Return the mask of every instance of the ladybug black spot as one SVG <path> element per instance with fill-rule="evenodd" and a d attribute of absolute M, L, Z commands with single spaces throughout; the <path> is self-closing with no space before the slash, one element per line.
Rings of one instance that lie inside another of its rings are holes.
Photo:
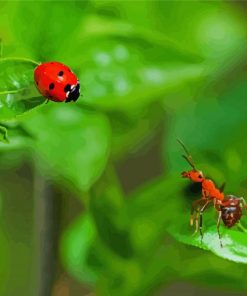
<path fill-rule="evenodd" d="M 61 70 L 58 74 L 58 76 L 61 76 L 59 77 L 63 76 L 64 72 L 62 71 Z"/>
<path fill-rule="evenodd" d="M 50 83 L 49 88 L 51 90 L 55 88 L 55 84 L 54 83 Z"/>
<path fill-rule="evenodd" d="M 36 81 L 37 86 L 38 84 L 38 82 Z"/>
<path fill-rule="evenodd" d="M 64 92 L 66 92 L 70 91 L 71 87 L 70 83 L 69 85 L 68 83 L 64 88 Z"/>

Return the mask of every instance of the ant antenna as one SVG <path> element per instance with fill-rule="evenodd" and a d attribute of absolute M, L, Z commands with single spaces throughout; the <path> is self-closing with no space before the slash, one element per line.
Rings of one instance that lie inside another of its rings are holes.
<path fill-rule="evenodd" d="M 226 183 L 226 182 L 224 182 L 219 189 L 221 193 L 222 191 L 223 193 Z"/>
<path fill-rule="evenodd" d="M 187 155 L 182 155 L 183 159 L 184 157 L 185 159 L 194 170 L 196 170 L 194 162 L 192 157 L 184 144 L 180 139 L 177 139 L 178 143 L 182 146 L 184 150 Z"/>

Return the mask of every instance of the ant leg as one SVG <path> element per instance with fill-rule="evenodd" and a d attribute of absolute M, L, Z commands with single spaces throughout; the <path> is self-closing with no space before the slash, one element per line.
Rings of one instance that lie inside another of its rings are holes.
<path fill-rule="evenodd" d="M 198 232 L 199 226 L 199 220 L 200 206 L 198 206 L 196 210 L 195 223 L 196 225 L 195 230 L 193 234 L 194 235 Z M 203 199 L 201 202 L 204 201 Z"/>
<path fill-rule="evenodd" d="M 201 199 L 195 200 L 192 204 L 191 208 L 190 221 L 190 225 L 193 226 L 194 218 L 194 214 L 195 206 L 199 204 L 206 199 L 202 198 L 199 198 Z"/>
<path fill-rule="evenodd" d="M 214 199 L 214 206 L 217 211 L 221 211 L 221 207 L 219 206 L 221 206 L 223 202 L 216 199 Z"/>
<path fill-rule="evenodd" d="M 221 237 L 219 229 L 220 229 L 220 224 L 222 216 L 222 211 L 220 210 L 219 212 L 217 224 L 217 230 L 220 242 L 220 245 L 223 249 L 222 240 L 221 242 Z"/>
<path fill-rule="evenodd" d="M 217 201 L 215 197 L 213 200 L 214 207 L 216 210 L 216 203 Z"/>
<path fill-rule="evenodd" d="M 200 208 L 199 206 L 196 210 L 195 223 L 196 225 L 195 230 L 193 234 L 194 235 L 198 232 L 199 226 L 198 219 L 199 221 L 199 214 L 200 210 L 199 212 Z"/>
<path fill-rule="evenodd" d="M 200 227 L 199 227 L 201 239 L 201 243 L 202 243 L 203 235 L 202 231 L 202 227 L 203 217 L 202 216 L 204 211 L 209 203 L 209 200 L 207 200 L 203 207 L 200 209 Z"/>
<path fill-rule="evenodd" d="M 244 207 L 246 210 L 247 212 L 247 204 L 244 198 L 242 197 L 239 198 L 239 199 L 242 203 Z"/>
<path fill-rule="evenodd" d="M 247 229 L 241 224 L 241 221 L 239 221 L 237 225 L 239 229 L 243 231 L 245 233 L 247 233 Z"/>

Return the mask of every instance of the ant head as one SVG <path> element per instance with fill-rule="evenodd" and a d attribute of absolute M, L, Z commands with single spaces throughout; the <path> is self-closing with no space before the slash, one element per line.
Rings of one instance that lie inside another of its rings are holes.
<path fill-rule="evenodd" d="M 182 172 L 182 177 L 187 178 L 194 182 L 202 182 L 204 179 L 203 173 L 200 171 L 196 169 L 195 164 L 192 157 L 185 146 L 181 140 L 177 139 L 177 140 L 183 148 L 186 154 L 187 155 L 182 155 L 182 156 L 188 163 L 192 168 L 193 169 L 187 172 Z"/>
<path fill-rule="evenodd" d="M 189 178 L 191 181 L 196 182 L 202 182 L 204 179 L 203 173 L 200 171 L 194 169 L 192 170 L 191 170 L 187 172 L 182 172 L 182 177 L 185 178 Z"/>

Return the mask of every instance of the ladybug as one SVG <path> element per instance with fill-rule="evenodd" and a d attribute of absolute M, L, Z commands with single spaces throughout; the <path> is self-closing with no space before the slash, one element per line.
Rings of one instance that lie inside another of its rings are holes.
<path fill-rule="evenodd" d="M 63 102 L 63 101 L 67 102 L 76 101 L 80 95 L 80 84 L 78 79 L 74 73 L 73 73 L 69 67 L 59 62 L 47 62 L 41 64 L 35 68 L 34 73 L 34 78 L 36 86 L 39 92 L 45 97 L 50 100 L 57 102 Z"/>

